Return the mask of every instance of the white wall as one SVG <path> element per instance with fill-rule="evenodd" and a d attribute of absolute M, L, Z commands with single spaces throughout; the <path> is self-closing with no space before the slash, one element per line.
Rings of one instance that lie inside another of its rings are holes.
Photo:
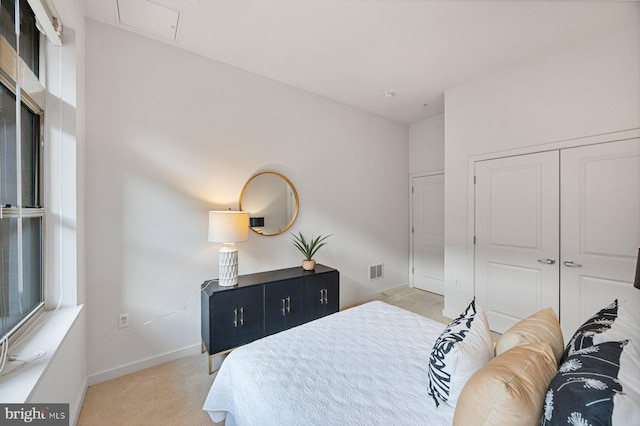
<path fill-rule="evenodd" d="M 297 188 L 300 200 L 300 213 L 292 231 L 333 235 L 315 259 L 341 271 L 341 306 L 356 303 L 385 288 L 407 283 L 408 211 L 408 127 L 363 112 L 253 74 L 92 21 L 87 21 L 87 125 L 86 182 L 89 374 L 91 383 L 175 356 L 185 348 L 195 351 L 200 341 L 199 285 L 206 279 L 216 277 L 219 245 L 207 242 L 207 210 L 235 208 L 244 182 L 257 172 L 271 170 L 285 174 Z M 300 265 L 301 258 L 287 233 L 274 238 L 251 234 L 248 242 L 238 244 L 241 274 Z M 385 263 L 385 279 L 367 282 L 369 264 Z M 130 313 L 132 327 L 127 330 L 117 329 L 118 313 Z M 144 325 L 147 320 L 174 310 L 180 311 Z M 181 309 L 193 297 L 185 311 Z"/>
<path fill-rule="evenodd" d="M 636 13 L 624 24 L 575 43 L 515 65 L 485 78 L 448 91 L 445 95 L 445 286 L 445 313 L 456 316 L 473 297 L 473 249 L 471 244 L 469 219 L 472 212 L 469 203 L 470 184 L 469 161 L 471 156 L 519 148 L 540 149 L 541 145 L 569 139 L 615 132 L 640 127 L 640 3 Z M 453 283 L 459 279 L 459 287 Z"/>
<path fill-rule="evenodd" d="M 409 125 L 409 173 L 412 174 L 426 172 L 440 171 L 444 170 L 444 144 L 445 140 L 444 127 L 444 114 L 439 114 L 435 116 Z"/>

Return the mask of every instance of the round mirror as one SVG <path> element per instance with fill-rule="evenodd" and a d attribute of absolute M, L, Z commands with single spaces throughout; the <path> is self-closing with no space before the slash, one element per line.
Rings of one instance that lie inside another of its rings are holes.
<path fill-rule="evenodd" d="M 289 229 L 295 221 L 298 213 L 298 196 L 295 188 L 291 182 L 281 174 L 273 172 L 264 172 L 251 177 L 244 186 L 240 195 L 239 210 L 249 212 L 250 227 L 252 231 L 262 235 L 269 236 L 279 235 Z"/>

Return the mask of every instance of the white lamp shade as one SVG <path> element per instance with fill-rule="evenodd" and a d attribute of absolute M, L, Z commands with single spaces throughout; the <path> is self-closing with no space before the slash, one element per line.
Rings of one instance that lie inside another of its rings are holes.
<path fill-rule="evenodd" d="M 212 242 L 225 243 L 234 243 L 248 240 L 249 222 L 249 213 L 240 211 L 209 211 L 209 223 L 208 240 Z"/>

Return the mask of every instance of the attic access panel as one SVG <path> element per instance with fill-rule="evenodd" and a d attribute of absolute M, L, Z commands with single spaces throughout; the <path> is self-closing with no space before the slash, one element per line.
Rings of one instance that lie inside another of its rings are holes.
<path fill-rule="evenodd" d="M 172 40 L 176 40 L 179 20 L 181 11 L 172 9 L 149 0 L 116 0 L 117 11 L 120 24 L 124 25 L 161 38 Z"/>

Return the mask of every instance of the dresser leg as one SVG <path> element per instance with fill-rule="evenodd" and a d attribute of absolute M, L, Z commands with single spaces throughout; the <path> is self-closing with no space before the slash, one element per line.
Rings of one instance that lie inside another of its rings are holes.
<path fill-rule="evenodd" d="M 208 358 L 208 363 L 209 375 L 211 375 L 220 369 L 219 368 L 219 367 L 214 370 L 213 368 L 212 361 L 215 356 L 216 355 L 209 355 Z"/>
<path fill-rule="evenodd" d="M 230 353 L 233 349 L 229 349 L 224 351 L 213 354 L 208 355 L 209 369 L 209 375 L 210 375 L 218 371 L 222 365 L 223 362 L 226 357 L 226 355 Z M 219 364 L 214 368 L 214 364 L 213 359 L 219 357 L 219 361 L 215 364 Z"/>
<path fill-rule="evenodd" d="M 221 368 L 222 364 L 222 363 L 226 357 L 226 355 L 232 350 L 230 350 L 222 352 L 211 355 L 209 355 L 209 375 L 211 375 L 216 372 Z M 213 360 L 218 357 L 219 357 L 219 362 L 216 364 L 218 364 L 214 369 L 213 364 L 214 366 Z"/>

